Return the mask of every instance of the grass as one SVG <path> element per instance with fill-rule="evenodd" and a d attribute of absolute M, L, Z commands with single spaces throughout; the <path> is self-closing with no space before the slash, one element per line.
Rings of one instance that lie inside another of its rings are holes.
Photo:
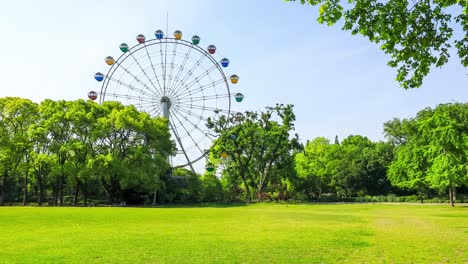
<path fill-rule="evenodd" d="M 270 263 L 468 263 L 468 207 L 431 206 L 375 204 L 333 204 L 299 205 L 258 204 L 249 206 L 215 207 L 107 208 L 60 208 L 6 207 L 0 208 L 0 263 Z"/>

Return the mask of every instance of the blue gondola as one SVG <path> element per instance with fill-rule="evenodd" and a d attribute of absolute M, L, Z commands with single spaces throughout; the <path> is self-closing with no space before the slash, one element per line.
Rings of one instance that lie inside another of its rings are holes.
<path fill-rule="evenodd" d="M 223 58 L 221 61 L 221 65 L 224 67 L 228 67 L 229 63 L 229 60 L 227 58 Z"/>
<path fill-rule="evenodd" d="M 155 31 L 155 37 L 158 39 L 162 39 L 164 36 L 164 34 L 162 30 L 159 30 Z"/>
<path fill-rule="evenodd" d="M 105 76 L 101 73 L 99 72 L 94 75 L 95 79 L 99 82 L 103 81 L 104 77 Z"/>

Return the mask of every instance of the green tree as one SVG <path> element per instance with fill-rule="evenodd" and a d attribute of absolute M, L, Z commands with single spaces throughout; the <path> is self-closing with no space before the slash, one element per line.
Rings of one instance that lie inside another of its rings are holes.
<path fill-rule="evenodd" d="M 425 158 L 424 151 L 416 142 L 410 142 L 397 148 L 395 160 L 389 165 L 388 177 L 392 184 L 399 187 L 417 191 L 422 203 L 424 199 L 424 193 L 426 193 L 429 187 L 426 177 L 427 177 L 427 170 L 429 165 L 427 159 Z"/>
<path fill-rule="evenodd" d="M 101 109 L 100 105 L 92 101 L 77 100 L 71 102 L 68 110 L 66 114 L 66 119 L 69 120 L 72 137 L 68 143 L 68 148 L 70 168 L 70 174 L 69 181 L 72 186 L 74 194 L 73 204 L 77 206 L 79 194 L 81 192 L 85 206 L 88 202 L 88 195 L 90 183 L 97 180 L 97 176 L 92 167 L 92 162 L 96 155 L 94 140 L 97 133 L 95 120 L 101 115 Z"/>
<path fill-rule="evenodd" d="M 208 127 L 220 135 L 215 141 L 212 148 L 212 157 L 216 157 L 214 162 L 226 169 L 226 175 L 233 177 L 240 177 L 243 183 L 246 194 L 247 203 L 251 201 L 252 197 L 251 189 L 253 189 L 256 195 L 258 200 L 262 200 L 266 194 L 266 188 L 271 182 L 275 175 L 279 175 L 278 171 L 292 163 L 292 159 L 288 158 L 292 155 L 292 150 L 298 146 L 297 135 L 291 138 L 290 132 L 294 129 L 293 123 L 295 119 L 292 105 L 284 105 L 278 104 L 274 107 L 267 107 L 265 111 L 261 112 L 245 112 L 241 118 L 237 117 L 231 117 L 227 118 L 223 115 L 218 121 L 209 120 Z M 228 159 L 219 158 L 223 152 L 227 153 Z M 227 127 L 232 124 L 236 124 L 229 127 Z"/>
<path fill-rule="evenodd" d="M 169 192 L 173 202 L 201 202 L 203 198 L 203 185 L 200 176 L 191 170 L 186 169 L 182 168 L 174 169 L 172 177 L 169 179 L 170 183 L 166 191 Z"/>
<path fill-rule="evenodd" d="M 213 172 L 207 172 L 200 178 L 201 182 L 203 191 L 203 195 L 202 200 L 205 202 L 218 202 L 223 200 L 223 191 L 221 181 L 216 176 Z"/>
<path fill-rule="evenodd" d="M 342 143 L 339 148 L 340 154 L 334 157 L 339 159 L 339 162 L 335 163 L 335 172 L 333 175 L 331 185 L 338 189 L 337 193 L 343 191 L 345 197 L 349 197 L 358 194 L 358 192 L 365 193 L 365 190 L 363 186 L 363 179 L 367 173 L 366 166 L 367 161 L 364 153 L 373 147 L 373 143 L 366 137 L 358 135 L 351 135 L 342 140 Z"/>
<path fill-rule="evenodd" d="M 366 172 L 362 179 L 362 189 L 369 195 L 379 195 L 388 194 L 392 190 L 390 182 L 387 177 L 388 171 L 388 167 L 394 158 L 394 148 L 392 144 L 385 142 L 380 141 L 380 142 L 373 143 L 372 147 L 367 149 L 364 151 L 365 167 Z"/>
<path fill-rule="evenodd" d="M 208 120 L 208 127 L 218 133 L 219 137 L 214 142 L 211 151 L 212 159 L 217 166 L 222 166 L 226 169 L 223 176 L 234 177 L 228 182 L 235 183 L 237 177 L 242 181 L 244 188 L 247 202 L 250 202 L 252 198 L 251 191 L 251 171 L 254 164 L 253 155 L 257 147 L 258 141 L 257 126 L 255 122 L 258 116 L 258 114 L 254 112 L 246 112 L 242 118 L 241 122 L 233 117 L 229 117 L 221 116 L 219 120 Z M 219 158 L 222 152 L 228 153 L 229 157 L 225 160 Z M 239 122 L 238 124 L 231 127 L 227 126 L 235 122 Z"/>
<path fill-rule="evenodd" d="M 370 42 L 377 43 L 383 51 L 391 56 L 388 66 L 398 68 L 396 79 L 404 89 L 421 87 L 424 78 L 429 73 L 432 66 L 440 67 L 447 63 L 450 56 L 450 49 L 455 46 L 462 64 L 468 68 L 468 0 L 439 0 L 435 1 L 427 0 L 410 1 L 404 0 L 355 0 L 351 1 L 329 0 L 301 0 L 301 4 L 320 5 L 318 21 L 321 24 L 334 25 L 343 18 L 344 22 L 342 29 L 350 32 L 354 35 L 359 34 L 369 39 Z M 454 29 L 459 26 L 462 28 L 463 35 L 460 39 L 452 40 Z"/>
<path fill-rule="evenodd" d="M 32 143 L 29 137 L 28 132 L 29 126 L 33 124 L 36 120 L 37 110 L 37 105 L 29 100 L 15 97 L 8 97 L 4 98 L 0 98 L 0 205 L 3 205 L 8 194 L 9 187 L 13 186 L 13 182 L 18 181 L 21 171 L 25 172 L 23 179 L 23 203 L 26 203 L 28 192 L 28 176 L 29 152 L 31 151 Z"/>
<path fill-rule="evenodd" d="M 453 207 L 455 200 L 455 188 L 468 183 L 467 165 L 468 127 L 468 104 L 456 103 L 440 104 L 434 109 L 427 108 L 419 112 L 415 118 L 401 121 L 393 120 L 385 124 L 387 136 L 391 138 L 401 138 L 402 143 L 396 146 L 396 157 L 391 164 L 389 170 L 389 178 L 394 185 L 418 190 L 422 199 L 422 193 L 429 188 L 448 191 L 450 201 Z"/>
<path fill-rule="evenodd" d="M 173 150 L 168 129 L 167 120 L 159 118 L 152 119 L 148 114 L 139 112 L 132 106 L 124 106 L 117 102 L 105 102 L 102 106 L 102 114 L 95 120 L 96 124 L 96 130 L 94 142 L 96 150 L 96 157 L 90 161 L 92 169 L 99 175 L 103 186 L 108 194 L 109 203 L 116 203 L 125 198 L 124 190 L 135 189 L 140 189 L 140 191 L 152 191 L 156 185 L 156 171 L 161 171 L 168 168 L 167 157 Z"/>
<path fill-rule="evenodd" d="M 295 167 L 297 174 L 305 183 L 304 189 L 305 188 L 308 196 L 311 197 L 320 198 L 322 193 L 326 190 L 330 183 L 331 175 L 332 175 L 330 163 L 331 154 L 330 156 L 332 146 L 329 140 L 323 137 L 318 137 L 310 141 L 308 141 L 303 152 L 296 155 L 295 160 Z"/>
<path fill-rule="evenodd" d="M 49 151 L 57 157 L 58 167 L 59 171 L 56 180 L 53 184 L 53 189 L 54 203 L 62 206 L 64 203 L 64 190 L 67 177 L 70 175 L 71 165 L 69 161 L 73 140 L 72 142 L 73 136 L 72 123 L 70 118 L 73 114 L 70 108 L 72 103 L 64 100 L 54 101 L 46 98 L 39 106 L 39 113 L 42 117 L 39 125 L 43 127 L 48 132 L 46 136 L 50 141 Z"/>
<path fill-rule="evenodd" d="M 425 155 L 430 164 L 427 173 L 427 180 L 432 188 L 448 190 L 451 205 L 454 206 L 455 200 L 455 188 L 468 183 L 468 159 L 466 154 L 466 150 L 468 146 L 468 104 L 452 103 L 454 104 L 441 104 L 431 111 L 431 115 L 426 117 L 418 122 L 421 136 L 426 143 L 425 149 Z"/>

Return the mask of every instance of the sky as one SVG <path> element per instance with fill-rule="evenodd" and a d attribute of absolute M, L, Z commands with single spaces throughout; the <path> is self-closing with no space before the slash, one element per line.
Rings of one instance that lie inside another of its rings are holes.
<path fill-rule="evenodd" d="M 383 123 L 396 117 L 403 118 L 411 117 L 424 107 L 433 107 L 440 103 L 468 101 L 468 69 L 462 67 L 455 54 L 442 69 L 433 69 L 421 89 L 403 90 L 395 80 L 395 70 L 385 65 L 390 58 L 382 52 L 376 44 L 371 44 L 365 39 L 340 30 L 339 26 L 330 27 L 316 23 L 318 7 L 303 6 L 298 3 L 287 3 L 282 0 L 246 0 L 230 1 L 210 0 L 94 1 L 88 0 L 74 1 L 52 0 L 44 1 L 0 0 L 0 41 L 3 51 L 0 57 L 0 96 L 19 96 L 39 102 L 46 98 L 71 100 L 87 98 L 88 90 L 100 90 L 100 84 L 93 79 L 94 72 L 107 70 L 104 59 L 108 55 L 119 56 L 118 45 L 123 42 L 136 43 L 135 36 L 140 33 L 150 36 L 157 29 L 165 29 L 167 16 L 169 32 L 180 29 L 186 36 L 199 35 L 205 43 L 214 43 L 218 48 L 218 52 L 230 58 L 229 71 L 240 76 L 239 84 L 233 89 L 241 92 L 246 96 L 242 104 L 235 104 L 235 110 L 259 110 L 279 103 L 295 105 L 296 130 L 302 141 L 320 136 L 326 137 L 332 140 L 337 134 L 341 140 L 351 134 L 362 134 L 375 141 L 383 139 Z"/>

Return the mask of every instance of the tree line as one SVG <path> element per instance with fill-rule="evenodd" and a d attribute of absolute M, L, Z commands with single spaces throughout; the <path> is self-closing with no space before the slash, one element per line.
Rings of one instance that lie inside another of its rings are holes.
<path fill-rule="evenodd" d="M 124 202 L 135 204 L 254 201 L 276 200 L 331 201 L 359 201 L 358 197 L 390 195 L 412 197 L 422 200 L 441 195 L 448 197 L 453 204 L 458 194 L 466 194 L 468 183 L 468 103 L 450 103 L 424 109 L 412 118 L 390 120 L 384 124 L 385 141 L 374 142 L 362 135 L 351 135 L 341 140 L 337 137 L 332 141 L 321 136 L 302 144 L 294 130 L 295 117 L 292 105 L 277 104 L 262 111 L 250 111 L 208 120 L 207 127 L 218 135 L 210 150 L 208 161 L 215 169 L 200 175 L 185 169 L 170 170 L 168 159 L 175 150 L 175 144 L 171 140 L 167 120 L 138 111 L 132 106 L 125 106 L 117 102 L 96 103 L 92 101 L 58 101 L 46 100 L 38 104 L 22 98 L 0 98 L 0 204 L 10 203 L 60 205 L 117 204 Z"/>
<path fill-rule="evenodd" d="M 8 97 L 0 99 L 0 204 L 7 202 L 21 202 L 25 204 L 36 201 L 39 206 L 45 203 L 54 205 L 77 204 L 82 197 L 82 203 L 87 204 L 90 196 L 105 199 L 109 203 L 116 203 L 135 194 L 148 193 L 157 189 L 159 178 L 169 167 L 167 157 L 175 150 L 171 140 L 166 120 L 161 118 L 152 118 L 148 114 L 138 111 L 132 106 L 125 106 L 116 102 L 106 102 L 101 105 L 90 101 L 79 100 L 75 101 L 59 101 L 45 100 L 38 105 L 27 99 Z"/>
<path fill-rule="evenodd" d="M 453 207 L 457 188 L 465 194 L 468 184 L 468 103 L 450 103 L 439 105 L 433 109 L 427 108 L 417 113 L 416 117 L 407 119 L 394 119 L 383 124 L 386 141 L 373 142 L 363 135 L 351 135 L 340 141 L 337 136 L 333 142 L 323 137 L 317 137 L 303 145 L 299 143 L 297 134 L 293 134 L 295 117 L 292 105 L 278 105 L 261 112 L 247 112 L 243 115 L 209 122 L 209 126 L 214 128 L 219 134 L 212 151 L 212 162 L 222 169 L 218 171 L 227 189 L 243 193 L 245 201 L 271 199 L 290 199 L 328 201 L 355 201 L 354 197 L 385 195 L 416 195 L 422 200 L 447 193 Z M 237 124 L 229 127 L 229 123 Z"/>

